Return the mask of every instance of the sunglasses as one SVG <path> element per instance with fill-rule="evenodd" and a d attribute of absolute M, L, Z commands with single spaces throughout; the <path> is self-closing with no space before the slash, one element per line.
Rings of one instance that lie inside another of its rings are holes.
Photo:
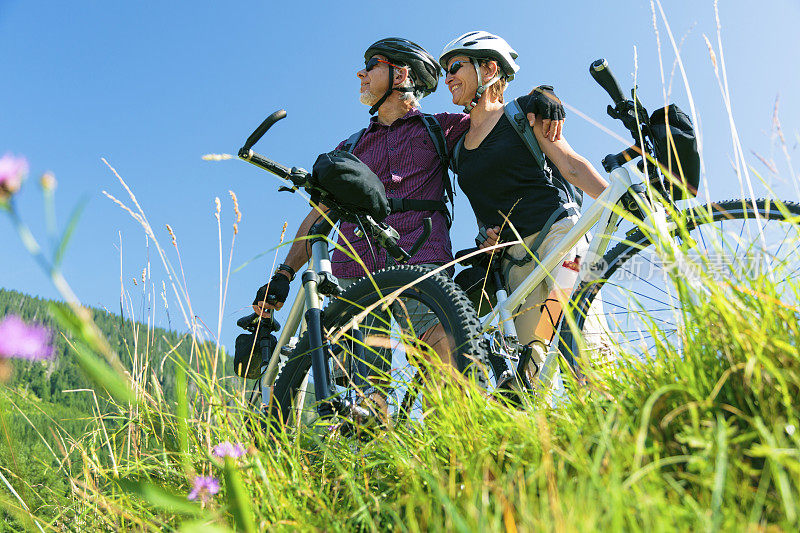
<path fill-rule="evenodd" d="M 391 63 L 390 62 L 376 57 L 372 57 L 367 61 L 365 63 L 365 69 L 368 73 L 370 71 L 378 65 L 378 63 L 383 63 L 399 69 L 400 67 Z"/>
<path fill-rule="evenodd" d="M 458 61 L 456 61 L 447 69 L 447 73 L 451 76 L 456 74 L 460 69 L 460 68 L 469 62 L 462 60 Z"/>

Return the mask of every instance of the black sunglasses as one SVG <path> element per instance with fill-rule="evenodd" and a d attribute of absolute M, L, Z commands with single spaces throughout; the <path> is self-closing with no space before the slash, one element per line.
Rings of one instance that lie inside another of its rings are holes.
<path fill-rule="evenodd" d="M 447 69 L 447 73 L 452 76 L 456 74 L 460 69 L 463 65 L 467 64 L 467 61 L 461 60 L 460 61 L 456 61 Z"/>
<path fill-rule="evenodd" d="M 365 69 L 368 73 L 370 71 L 378 65 L 378 63 L 383 63 L 399 69 L 400 67 L 391 63 L 390 62 L 376 57 L 371 57 L 365 64 Z"/>

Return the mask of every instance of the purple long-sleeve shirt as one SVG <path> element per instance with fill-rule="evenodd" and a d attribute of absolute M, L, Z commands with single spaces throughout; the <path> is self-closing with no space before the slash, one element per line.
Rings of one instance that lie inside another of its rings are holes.
<path fill-rule="evenodd" d="M 353 154 L 367 164 L 383 183 L 388 197 L 408 199 L 439 200 L 443 199 L 445 174 L 434 145 L 417 109 L 414 109 L 388 126 L 380 124 L 374 116 L 365 132 L 354 149 Z M 452 260 L 452 247 L 444 214 L 437 211 L 405 211 L 389 215 L 385 222 L 395 228 L 400 235 L 399 245 L 408 251 L 423 231 L 423 219 L 431 216 L 432 226 L 430 237 L 409 262 L 411 264 L 444 263 Z M 366 240 L 354 235 L 355 224 L 343 222 L 340 226 L 339 245 L 347 249 L 342 236 L 349 241 L 370 272 L 386 267 L 387 252 L 372 243 L 374 257 Z M 447 143 L 448 153 L 452 153 L 456 143 L 469 127 L 469 116 L 464 114 L 440 113 L 434 115 L 441 126 Z M 365 275 L 364 268 L 337 249 L 332 256 L 333 274 L 340 278 L 361 277 Z M 340 149 L 345 145 L 344 141 L 336 148 Z"/>

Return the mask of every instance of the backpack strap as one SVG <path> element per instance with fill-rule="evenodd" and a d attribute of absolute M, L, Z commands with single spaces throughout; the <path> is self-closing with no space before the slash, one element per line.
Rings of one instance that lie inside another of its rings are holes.
<path fill-rule="evenodd" d="M 519 104 L 518 99 L 513 99 L 504 106 L 504 111 L 510 122 L 532 154 L 540 169 L 551 176 L 554 185 L 565 192 L 569 203 L 577 204 L 578 210 L 582 204 L 582 191 L 577 190 L 557 172 L 553 172 L 549 167 L 546 159 L 527 119 L 526 115 Z"/>
<path fill-rule="evenodd" d="M 512 99 L 504 107 L 505 114 L 532 154 L 540 169 L 545 170 L 547 167 L 545 157 L 536 139 L 525 114 L 518 103 L 517 99 Z"/>
<path fill-rule="evenodd" d="M 352 134 L 345 142 L 342 150 L 347 152 L 352 153 L 355 147 L 360 139 L 366 131 L 366 128 L 364 128 Z"/>
<path fill-rule="evenodd" d="M 446 143 L 443 131 L 437 119 L 432 114 L 422 114 L 421 117 L 426 128 L 432 140 L 438 156 L 443 165 L 447 166 L 448 157 Z"/>
<path fill-rule="evenodd" d="M 455 192 L 449 172 L 449 156 L 446 141 L 442 127 L 434 115 L 423 113 L 421 116 L 422 121 L 433 143 L 435 149 L 440 160 L 443 174 L 443 184 L 447 199 L 450 203 L 453 211 L 446 214 L 448 228 L 452 225 L 452 221 L 454 216 L 454 200 Z"/>
<path fill-rule="evenodd" d="M 533 255 L 526 254 L 522 259 L 515 259 L 509 254 L 504 254 L 504 259 L 509 262 L 503 272 L 503 278 L 507 280 L 511 267 L 521 267 L 532 261 L 535 256 L 538 262 L 540 258 L 538 251 L 547 235 L 554 224 L 559 220 L 562 213 L 566 212 L 568 216 L 580 216 L 579 206 L 574 203 L 570 202 L 561 206 L 552 213 L 539 232 L 537 236 L 528 248 Z"/>
<path fill-rule="evenodd" d="M 450 169 L 454 172 L 452 173 L 458 174 L 458 161 L 462 149 L 464 144 L 465 133 L 460 137 L 455 146 L 453 152 L 452 157 L 450 161 Z"/>

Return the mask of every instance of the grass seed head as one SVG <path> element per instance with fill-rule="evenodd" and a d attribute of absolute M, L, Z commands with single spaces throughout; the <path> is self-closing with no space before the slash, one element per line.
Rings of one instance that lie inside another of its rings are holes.
<path fill-rule="evenodd" d="M 234 231 L 234 235 L 238 234 L 238 224 L 240 223 L 242 216 L 239 208 L 238 199 L 235 193 L 231 190 L 228 191 L 233 201 L 234 207 L 234 211 L 236 216 L 236 220 L 233 225 Z"/>
<path fill-rule="evenodd" d="M 173 231 L 173 230 L 169 224 L 166 224 L 166 228 L 168 232 L 171 237 L 173 246 L 177 248 L 176 239 L 176 237 Z"/>
<path fill-rule="evenodd" d="M 228 160 L 233 159 L 233 156 L 230 154 L 206 154 L 202 156 L 202 160 L 211 161 L 217 161 Z"/>
<path fill-rule="evenodd" d="M 717 60 L 716 55 L 712 46 L 708 38 L 704 33 L 703 36 L 709 51 L 709 55 L 715 71 L 716 72 L 718 68 Z"/>

